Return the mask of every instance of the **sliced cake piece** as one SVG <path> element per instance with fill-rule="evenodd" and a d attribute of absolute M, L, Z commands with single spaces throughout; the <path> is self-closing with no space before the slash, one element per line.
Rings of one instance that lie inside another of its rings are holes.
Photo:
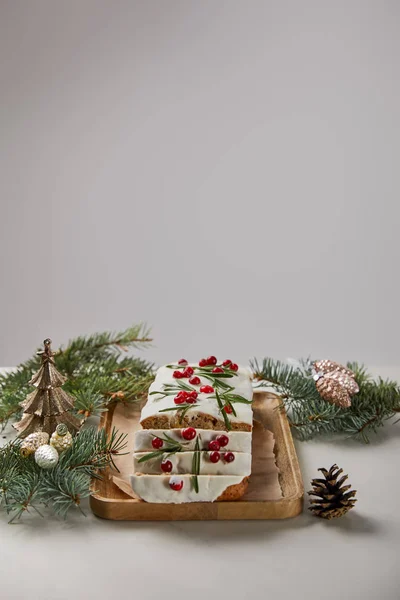
<path fill-rule="evenodd" d="M 172 473 L 191 474 L 193 470 L 193 466 L 196 452 L 191 451 L 187 451 L 168 455 L 160 455 L 149 458 L 150 453 L 134 453 L 134 472 L 137 474 L 151 474 Z M 200 452 L 199 471 L 200 475 L 243 475 L 250 475 L 251 469 L 251 454 L 247 453 L 227 452 L 222 453 L 215 451 L 213 452 Z"/>
<path fill-rule="evenodd" d="M 218 500 L 221 501 L 231 501 L 238 500 L 246 491 L 248 484 L 248 477 L 220 475 L 198 475 L 198 491 L 194 488 L 191 475 L 174 475 L 170 476 L 150 475 L 131 475 L 131 485 L 134 492 L 142 499 L 148 502 L 161 503 L 211 502 Z"/>
<path fill-rule="evenodd" d="M 185 444 L 185 450 L 194 450 L 196 441 L 196 435 L 192 437 L 191 427 L 182 429 L 144 429 L 136 432 L 134 438 L 134 452 L 150 452 L 156 449 L 167 449 L 171 441 Z M 196 433 L 199 437 L 201 441 L 200 450 L 206 450 L 210 441 L 215 440 L 219 441 L 224 451 L 233 451 L 238 452 L 251 453 L 252 436 L 251 432 L 237 431 L 222 431 L 207 429 L 195 429 Z"/>
<path fill-rule="evenodd" d="M 251 408 L 252 394 L 251 376 L 248 369 L 242 368 L 232 369 L 232 365 L 188 365 L 170 364 L 158 370 L 155 380 L 149 390 L 148 400 L 141 413 L 141 424 L 144 429 L 161 429 L 176 428 L 188 425 L 200 429 L 210 429 L 252 431 L 252 412 Z"/>

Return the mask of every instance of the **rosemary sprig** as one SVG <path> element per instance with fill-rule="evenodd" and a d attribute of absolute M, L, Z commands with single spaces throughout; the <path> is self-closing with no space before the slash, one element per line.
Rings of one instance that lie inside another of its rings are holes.
<path fill-rule="evenodd" d="M 196 367 L 195 370 L 197 374 L 202 375 L 203 373 L 206 375 L 211 375 L 216 378 L 229 378 L 236 377 L 237 373 L 233 371 L 229 371 L 225 370 L 224 371 L 223 373 L 215 372 L 214 371 L 204 367 Z"/>
<path fill-rule="evenodd" d="M 223 398 L 228 400 L 231 403 L 233 403 L 252 404 L 252 400 L 249 400 L 237 394 L 233 394 L 227 393 L 222 395 Z"/>
<path fill-rule="evenodd" d="M 213 387 L 221 389 L 227 391 L 235 389 L 224 380 L 229 379 L 237 376 L 237 373 L 233 371 L 227 370 L 221 365 L 218 365 L 225 370 L 223 373 L 213 373 L 213 367 L 201 367 L 195 368 L 196 374 L 206 379 L 212 383 Z"/>
<path fill-rule="evenodd" d="M 160 457 L 166 453 L 170 454 L 174 454 L 182 451 L 187 444 L 182 444 L 176 440 L 175 440 L 165 433 L 163 437 L 159 438 L 166 443 L 167 447 L 148 453 L 139 459 L 139 463 L 145 462 L 152 459 Z M 160 437 L 154 435 L 153 437 Z"/>
<path fill-rule="evenodd" d="M 171 454 L 175 453 L 181 450 L 179 449 L 174 449 L 169 449 L 159 450 L 152 452 L 148 453 L 142 457 L 137 461 L 140 463 L 145 462 L 149 460 L 161 457 L 161 456 L 167 452 Z"/>
<path fill-rule="evenodd" d="M 221 363 L 216 365 L 209 365 L 202 367 L 195 365 L 191 365 L 197 375 L 204 376 L 211 375 L 216 378 L 230 378 L 235 377 L 239 374 L 224 366 Z M 177 370 L 185 368 L 186 365 L 170 364 L 165 366 L 167 368 Z M 223 373 L 214 373 L 213 370 L 216 366 L 223 369 Z"/>
<path fill-rule="evenodd" d="M 229 406 L 230 409 L 232 413 L 236 418 L 237 416 L 237 414 L 235 409 L 233 405 L 229 400 L 225 400 L 225 406 Z"/>
<path fill-rule="evenodd" d="M 225 391 L 226 392 L 230 390 L 235 389 L 234 388 L 230 386 L 224 381 L 220 378 L 217 378 L 210 375 L 207 375 L 201 374 L 201 376 L 211 382 L 211 383 L 214 388 L 218 388 Z"/>
<path fill-rule="evenodd" d="M 186 392 L 196 391 L 195 388 L 184 383 L 179 381 L 175 384 L 163 384 L 163 391 L 154 391 L 150 392 L 149 396 L 156 395 L 160 395 L 160 400 L 166 397 L 171 395 L 175 395 L 181 391 L 188 391 Z"/>
<path fill-rule="evenodd" d="M 231 430 L 231 424 L 229 419 L 224 409 L 224 407 L 219 394 L 217 390 L 215 390 L 215 397 L 217 401 L 219 409 L 223 417 L 225 425 L 227 429 L 227 430 Z"/>
<path fill-rule="evenodd" d="M 165 441 L 170 444 L 175 444 L 180 443 L 180 442 L 179 442 L 170 436 L 165 432 L 164 431 L 164 436 L 159 439 L 161 439 L 164 441 Z M 181 443 L 181 445 L 181 446 L 185 446 L 188 444 L 186 443 Z M 152 434 L 154 438 L 159 437 L 154 434 Z"/>
<path fill-rule="evenodd" d="M 200 451 L 199 436 L 197 436 L 195 444 L 194 453 L 192 462 L 192 466 L 193 476 L 191 477 L 191 481 L 194 489 L 196 493 L 199 493 L 199 487 L 198 476 L 200 472 L 201 455 Z"/>
<path fill-rule="evenodd" d="M 162 412 L 177 411 L 179 420 L 181 423 L 189 409 L 194 408 L 200 406 L 196 403 L 194 404 L 184 404 L 177 406 L 169 408 L 166 408 L 159 411 L 160 413 Z"/>

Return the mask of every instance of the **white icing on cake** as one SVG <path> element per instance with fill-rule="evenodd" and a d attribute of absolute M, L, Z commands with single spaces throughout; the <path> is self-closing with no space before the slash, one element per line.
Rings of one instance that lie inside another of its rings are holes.
<path fill-rule="evenodd" d="M 192 475 L 186 475 L 174 476 L 177 482 L 183 480 L 184 484 L 182 489 L 179 491 L 172 490 L 169 484 L 171 477 L 170 475 L 131 475 L 131 485 L 133 490 L 139 497 L 148 502 L 157 503 L 175 503 L 200 502 L 214 502 L 229 486 L 240 484 L 244 478 L 242 475 L 236 476 L 232 475 L 228 476 L 222 475 L 217 476 L 211 475 L 198 475 L 199 491 L 198 493 L 194 490 L 191 479 Z"/>
<path fill-rule="evenodd" d="M 171 474 L 188 474 L 192 473 L 192 465 L 194 452 L 179 452 L 175 454 L 164 453 L 163 455 L 143 462 L 138 461 L 149 453 L 134 453 L 134 472 L 137 474 L 142 473 L 146 474 L 163 475 L 160 465 L 163 460 L 170 460 L 173 466 Z M 247 453 L 233 453 L 236 459 L 230 463 L 223 460 L 224 449 L 221 449 L 221 458 L 216 464 L 209 461 L 209 452 L 201 452 L 200 465 L 200 474 L 207 475 L 241 475 L 243 477 L 250 475 L 251 469 L 251 454 Z"/>
<path fill-rule="evenodd" d="M 161 412 L 162 410 L 177 407 L 174 401 L 175 394 L 163 397 L 163 389 L 166 384 L 179 385 L 180 381 L 199 393 L 196 401 L 196 405 L 189 409 L 187 413 L 187 417 L 201 413 L 209 415 L 220 420 L 224 419 L 223 418 L 213 393 L 209 394 L 205 393 L 200 393 L 199 390 L 202 385 L 212 385 L 208 379 L 196 372 L 195 375 L 200 377 L 201 385 L 192 385 L 188 383 L 188 379 L 174 379 L 173 374 L 174 370 L 165 366 L 160 368 L 157 372 L 155 380 L 150 387 L 149 392 L 148 400 L 141 413 L 141 422 L 150 417 L 163 416 L 171 419 L 175 417 L 176 411 L 165 412 Z M 252 401 L 253 393 L 249 369 L 241 367 L 231 378 L 223 378 L 224 382 L 233 387 L 232 393 L 241 396 L 247 400 Z M 251 404 L 247 404 L 235 402 L 233 407 L 238 415 L 229 414 L 229 420 L 233 422 L 242 423 L 252 425 L 252 413 Z M 197 365 L 193 364 L 192 367 L 196 369 Z M 158 394 L 152 394 L 152 392 L 161 392 Z"/>
<path fill-rule="evenodd" d="M 234 451 L 238 452 L 251 453 L 252 436 L 251 432 L 237 431 L 223 431 L 196 429 L 197 435 L 199 435 L 201 440 L 200 449 L 208 449 L 208 442 L 215 439 L 219 435 L 226 435 L 229 439 L 229 444 L 220 450 L 223 451 Z M 145 429 L 134 432 L 134 452 L 150 452 L 154 451 L 152 444 L 153 437 L 163 437 L 165 433 L 170 437 L 180 443 L 185 444 L 185 450 L 189 451 L 195 449 L 196 438 L 190 441 L 184 440 L 181 434 L 182 429 Z"/>

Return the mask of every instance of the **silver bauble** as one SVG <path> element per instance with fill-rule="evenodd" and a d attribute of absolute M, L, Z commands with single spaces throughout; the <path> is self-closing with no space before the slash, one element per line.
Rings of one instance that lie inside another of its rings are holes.
<path fill-rule="evenodd" d="M 58 463 L 59 457 L 57 450 L 48 444 L 46 444 L 41 446 L 36 450 L 35 455 L 35 460 L 39 467 L 46 469 L 51 469 Z"/>

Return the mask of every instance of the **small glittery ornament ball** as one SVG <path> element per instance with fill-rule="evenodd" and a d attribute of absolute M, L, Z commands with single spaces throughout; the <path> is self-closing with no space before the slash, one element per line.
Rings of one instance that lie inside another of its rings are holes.
<path fill-rule="evenodd" d="M 20 446 L 20 452 L 23 457 L 27 457 L 35 452 L 41 445 L 48 444 L 49 440 L 49 435 L 45 432 L 36 432 L 27 436 L 22 442 Z"/>
<path fill-rule="evenodd" d="M 50 445 L 57 450 L 58 453 L 61 453 L 71 447 L 72 443 L 72 436 L 67 427 L 63 422 L 57 426 L 56 431 L 52 435 L 50 441 Z"/>
<path fill-rule="evenodd" d="M 342 408 L 347 408 L 351 406 L 351 399 L 348 391 L 340 382 L 325 375 L 316 375 L 316 387 L 321 397 L 325 400 Z"/>
<path fill-rule="evenodd" d="M 57 450 L 51 446 L 47 444 L 41 446 L 36 450 L 35 455 L 35 460 L 39 467 L 46 469 L 51 469 L 58 463 L 59 457 Z"/>

